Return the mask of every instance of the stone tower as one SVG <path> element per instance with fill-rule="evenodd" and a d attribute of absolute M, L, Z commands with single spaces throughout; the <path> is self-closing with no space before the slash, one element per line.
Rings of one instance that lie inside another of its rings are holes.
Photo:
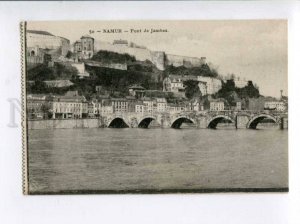
<path fill-rule="evenodd" d="M 81 55 L 83 59 L 89 59 L 93 57 L 94 53 L 94 38 L 90 37 L 92 36 L 86 35 L 81 37 Z"/>

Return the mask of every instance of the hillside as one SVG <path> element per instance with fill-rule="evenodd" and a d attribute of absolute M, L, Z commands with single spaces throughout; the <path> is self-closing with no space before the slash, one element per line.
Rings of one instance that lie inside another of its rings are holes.
<path fill-rule="evenodd" d="M 183 66 L 177 67 L 172 66 L 167 66 L 165 71 L 161 71 L 150 61 L 138 61 L 133 57 L 127 54 L 122 54 L 106 51 L 99 51 L 93 56 L 92 60 L 105 63 L 127 63 L 127 70 L 122 70 L 92 66 L 86 65 L 86 70 L 90 73 L 90 78 L 80 79 L 77 77 L 78 72 L 76 68 L 66 64 L 60 63 L 54 63 L 53 68 L 43 64 L 27 70 L 27 81 L 34 81 L 34 85 L 28 85 L 27 89 L 29 93 L 48 93 L 61 94 L 69 90 L 78 90 L 80 94 L 84 95 L 88 98 L 96 93 L 96 86 L 101 86 L 101 93 L 117 97 L 123 97 L 128 95 L 128 87 L 134 84 L 138 84 L 149 90 L 162 90 L 162 79 L 170 74 L 186 76 L 195 76 L 218 77 L 218 72 L 207 64 L 197 67 L 192 67 L 188 68 Z M 250 81 L 246 87 L 242 88 L 237 88 L 233 80 L 229 80 L 222 83 L 222 89 L 212 97 L 219 98 L 225 98 L 230 104 L 236 98 L 244 99 L 256 97 L 259 97 L 259 89 Z M 186 97 L 190 99 L 196 97 L 201 97 L 201 93 L 199 89 L 197 81 L 188 80 L 184 82 L 186 89 Z M 68 87 L 61 88 L 51 87 L 47 87 L 43 81 L 48 80 L 63 80 L 70 80 L 75 85 Z M 154 95 L 159 93 L 152 92 Z"/>
<path fill-rule="evenodd" d="M 218 73 L 215 69 L 211 68 L 210 67 L 208 64 L 204 64 L 199 67 L 189 67 L 189 68 L 182 66 L 176 67 L 172 65 L 166 67 L 164 73 L 166 77 L 169 74 L 185 76 L 189 75 L 193 76 L 197 76 L 214 77 L 218 77 Z"/>
<path fill-rule="evenodd" d="M 102 62 L 105 63 L 127 63 L 134 62 L 136 61 L 135 57 L 128 54 L 121 54 L 113 52 L 101 50 L 96 53 L 95 53 L 91 59 L 91 60 L 96 61 Z"/>
<path fill-rule="evenodd" d="M 137 65 L 131 67 L 127 70 L 120 70 L 105 68 L 87 66 L 87 71 L 91 74 L 91 78 L 93 81 L 92 85 L 97 86 L 95 85 L 100 85 L 103 90 L 109 91 L 113 93 L 115 92 L 119 92 L 121 96 L 128 94 L 128 87 L 134 84 L 138 84 L 142 86 L 146 89 L 162 89 L 162 74 L 156 71 L 154 72 L 149 72 L 149 67 L 146 66 L 147 69 L 142 68 L 144 67 L 140 63 L 138 67 Z"/>
<path fill-rule="evenodd" d="M 48 67 L 47 65 L 41 64 L 27 71 L 27 81 L 34 81 L 34 85 L 28 85 L 27 89 L 29 93 L 53 93 L 60 94 L 70 90 L 77 90 L 88 98 L 96 92 L 96 86 L 101 86 L 103 93 L 108 93 L 112 96 L 124 96 L 128 95 L 128 86 L 135 84 L 140 84 L 146 89 L 162 90 L 162 72 L 158 70 L 152 62 L 148 61 L 136 61 L 135 58 L 127 54 L 121 54 L 105 51 L 98 51 L 91 60 L 107 63 L 126 63 L 128 70 L 121 70 L 109 68 L 95 67 L 86 65 L 86 69 L 90 74 L 90 78 L 80 79 L 77 77 L 78 72 L 76 68 L 62 63 L 54 63 L 54 67 Z M 67 79 L 74 83 L 74 85 L 69 87 L 59 88 L 52 87 L 52 88 L 47 87 L 43 81 L 48 80 L 58 80 L 60 79 Z"/>
<path fill-rule="evenodd" d="M 27 70 L 27 81 L 38 81 L 52 80 L 63 79 L 71 79 L 76 77 L 78 73 L 78 72 L 76 68 L 69 65 L 64 64 L 60 63 L 55 63 L 53 67 L 50 67 L 45 64 L 41 64 Z"/>
<path fill-rule="evenodd" d="M 121 54 L 113 52 L 105 51 L 101 50 L 94 55 L 91 60 L 106 63 L 127 63 L 127 70 L 122 70 L 107 68 L 88 66 L 86 66 L 86 69 L 91 75 L 90 79 L 82 80 L 72 80 L 75 84 L 74 88 L 78 89 L 81 92 L 86 95 L 90 94 L 95 93 L 95 87 L 100 85 L 103 93 L 108 93 L 112 96 L 124 96 L 128 95 L 128 87 L 134 84 L 138 84 L 142 86 L 146 89 L 162 90 L 162 72 L 158 70 L 152 62 L 148 61 L 137 61 L 134 57 L 127 54 Z"/>
<path fill-rule="evenodd" d="M 234 81 L 235 80 L 227 80 L 227 81 L 225 84 L 223 81 L 222 86 L 222 88 L 215 94 L 214 95 L 215 98 L 222 98 L 226 99 L 229 104 L 232 104 L 237 98 L 241 99 L 258 98 L 260 95 L 259 90 L 257 86 L 253 85 L 252 81 L 249 81 L 247 85 L 245 87 L 241 88 L 236 87 Z"/>

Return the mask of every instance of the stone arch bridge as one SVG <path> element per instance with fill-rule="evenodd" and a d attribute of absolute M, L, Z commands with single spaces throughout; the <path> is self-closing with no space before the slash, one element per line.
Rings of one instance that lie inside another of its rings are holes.
<path fill-rule="evenodd" d="M 256 129 L 257 125 L 264 120 L 268 119 L 269 122 L 273 122 L 277 124 L 279 128 L 283 129 L 287 128 L 288 118 L 288 114 L 283 112 L 257 111 L 207 111 L 203 112 L 191 112 L 169 113 L 145 113 L 141 114 L 133 113 L 115 113 L 101 117 L 102 123 L 101 121 L 103 127 L 123 128 L 148 128 L 148 127 L 152 121 L 155 121 L 156 125 L 162 128 L 180 128 L 183 123 L 189 123 L 198 128 L 210 128 L 215 129 L 220 122 L 224 122 L 231 123 L 238 129 L 247 128 L 252 129 Z"/>

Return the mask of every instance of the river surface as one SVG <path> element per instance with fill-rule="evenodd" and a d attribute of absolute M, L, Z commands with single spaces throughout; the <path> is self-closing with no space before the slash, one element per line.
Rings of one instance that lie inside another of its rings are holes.
<path fill-rule="evenodd" d="M 170 189 L 195 189 L 250 188 L 288 188 L 288 131 L 269 128 L 264 130 L 232 129 L 219 129 L 215 130 L 205 129 L 137 129 L 111 129 L 65 129 L 43 130 L 29 130 L 28 158 L 29 178 L 29 193 L 38 193 L 84 191 L 128 190 L 145 189 L 149 190 Z"/>

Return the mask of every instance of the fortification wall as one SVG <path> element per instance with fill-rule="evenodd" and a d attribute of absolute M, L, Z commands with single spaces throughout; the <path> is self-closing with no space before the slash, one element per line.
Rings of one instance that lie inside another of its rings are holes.
<path fill-rule="evenodd" d="M 26 41 L 27 47 L 38 47 L 44 49 L 56 49 L 60 48 L 62 49 L 61 54 L 65 56 L 70 48 L 70 45 L 69 40 L 57 36 L 53 36 L 40 34 L 31 33 L 27 33 L 26 36 L 27 40 Z"/>
<path fill-rule="evenodd" d="M 141 48 L 133 48 L 126 46 L 117 45 L 113 45 L 109 43 L 103 42 L 99 42 L 95 47 L 96 51 L 103 50 L 110 51 L 122 54 L 124 54 L 126 53 L 130 55 L 135 56 L 136 59 L 141 61 L 150 60 L 151 62 L 151 51 L 147 49 Z"/>
<path fill-rule="evenodd" d="M 50 120 L 30 120 L 26 123 L 28 123 L 28 130 L 50 129 L 64 129 L 83 128 L 96 128 L 101 127 L 102 123 L 101 120 L 97 119 L 74 119 L 58 120 L 52 119 Z"/>
<path fill-rule="evenodd" d="M 130 55 L 135 56 L 136 59 L 140 61 L 150 60 L 152 63 L 156 65 L 159 70 L 164 70 L 166 65 L 172 65 L 177 67 L 180 66 L 192 67 L 193 66 L 200 66 L 205 63 L 205 59 L 204 57 L 200 58 L 183 56 L 169 54 L 165 54 L 165 52 L 159 51 L 150 51 L 149 49 L 143 48 L 139 48 L 129 47 L 125 45 L 114 45 L 107 42 L 97 42 L 95 47 L 96 51 L 103 50 L 109 51 L 117 53 L 124 54 L 126 53 Z"/>
<path fill-rule="evenodd" d="M 39 56 L 28 56 L 26 57 L 27 63 L 32 64 L 40 64 L 44 62 L 44 58 Z"/>
<path fill-rule="evenodd" d="M 118 63 L 109 63 L 97 62 L 89 60 L 85 60 L 84 63 L 89 66 L 100 67 L 105 68 L 109 68 L 121 70 L 127 70 L 127 65 L 125 62 L 124 64 Z"/>
<path fill-rule="evenodd" d="M 170 54 L 166 54 L 166 62 L 165 60 L 166 65 L 172 65 L 176 67 L 181 66 L 191 67 L 192 66 L 200 66 L 205 63 L 205 58 L 201 58 L 191 57 L 175 55 Z"/>

